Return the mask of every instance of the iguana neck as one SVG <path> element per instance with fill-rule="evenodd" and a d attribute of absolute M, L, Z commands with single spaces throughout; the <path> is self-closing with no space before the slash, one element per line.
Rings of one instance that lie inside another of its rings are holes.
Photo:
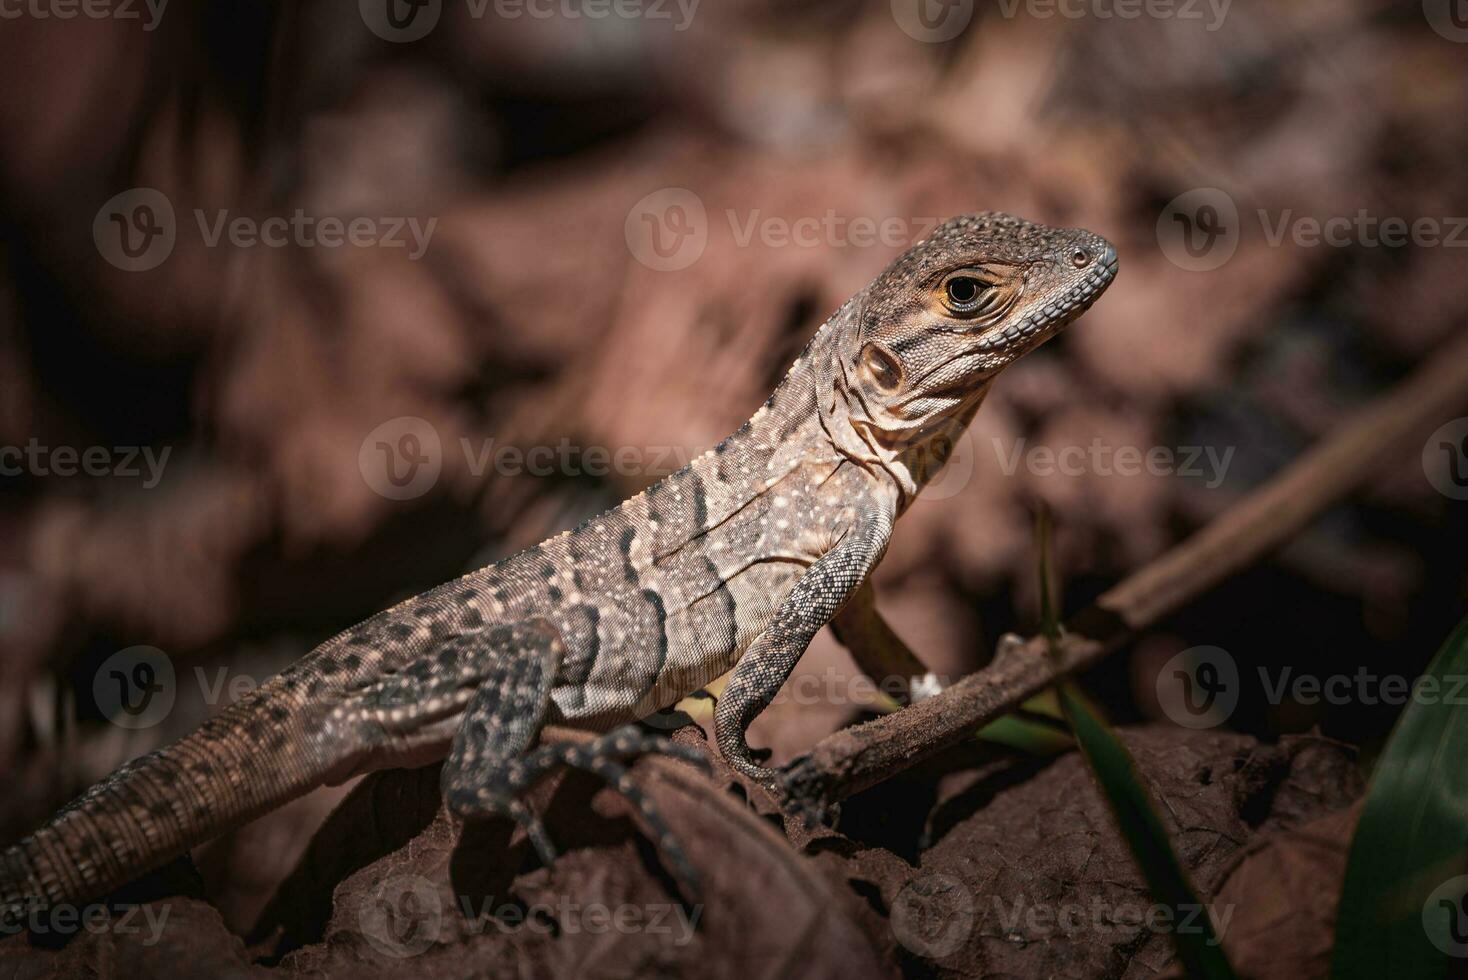
<path fill-rule="evenodd" d="M 822 326 L 787 377 L 786 384 L 793 384 L 798 376 L 813 402 L 822 435 L 836 453 L 878 476 L 891 480 L 897 489 L 899 510 L 905 510 L 946 459 L 947 452 L 940 450 L 941 459 L 933 460 L 933 432 L 917 428 L 901 433 L 886 431 L 875 423 L 861 397 L 861 387 L 853 375 L 861 341 L 862 294 L 857 294 Z M 941 423 L 945 434 L 955 439 L 971 420 L 985 394 L 980 389 L 971 400 L 957 407 L 955 414 Z"/>

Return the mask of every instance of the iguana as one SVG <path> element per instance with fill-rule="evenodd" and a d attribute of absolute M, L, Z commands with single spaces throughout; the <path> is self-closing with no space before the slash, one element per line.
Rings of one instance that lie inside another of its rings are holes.
<path fill-rule="evenodd" d="M 730 766 L 749 777 L 769 779 L 746 743 L 745 728 L 774 696 L 820 628 L 872 599 L 867 580 L 883 555 L 895 522 L 935 473 L 1000 371 L 1080 315 L 1112 282 L 1118 261 L 1112 244 L 1085 230 L 1047 227 L 998 212 L 953 217 L 901 256 L 821 326 L 763 406 L 736 432 L 682 469 L 579 527 L 394 606 L 338 634 L 182 739 L 118 769 L 0 856 L 0 910 L 13 919 L 29 909 L 94 900 L 193 846 L 324 784 L 376 769 L 420 765 L 443 757 L 441 784 L 447 808 L 464 821 L 503 815 L 518 821 L 547 863 L 554 857 L 550 841 L 521 795 L 537 778 L 560 764 L 595 771 L 635 803 L 671 868 L 687 881 L 695 876 L 665 822 L 627 774 L 624 760 L 643 752 L 693 752 L 632 724 L 732 670 L 715 708 L 716 743 Z M 604 733 L 589 741 L 536 744 L 548 722 Z"/>

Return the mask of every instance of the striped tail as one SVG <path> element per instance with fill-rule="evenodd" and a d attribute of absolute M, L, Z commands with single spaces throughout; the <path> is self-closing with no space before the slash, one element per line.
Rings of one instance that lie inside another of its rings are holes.
<path fill-rule="evenodd" d="M 326 749 L 320 707 L 307 707 L 302 672 L 289 670 L 218 714 L 182 740 L 126 764 L 73 801 L 36 832 L 0 853 L 0 922 L 12 923 L 33 909 L 91 901 L 164 864 L 182 852 L 322 784 L 333 768 Z"/>

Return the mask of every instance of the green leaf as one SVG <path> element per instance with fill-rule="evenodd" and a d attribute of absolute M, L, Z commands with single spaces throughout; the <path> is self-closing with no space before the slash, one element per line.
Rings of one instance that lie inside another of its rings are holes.
<path fill-rule="evenodd" d="M 1057 723 L 1040 716 L 1017 711 L 998 718 L 979 729 L 977 736 L 982 740 L 1016 749 L 1038 757 L 1050 757 L 1075 748 L 1075 743 L 1068 731 Z"/>
<path fill-rule="evenodd" d="M 1206 906 L 1199 900 L 1178 860 L 1150 794 L 1124 744 L 1075 683 L 1065 678 L 1056 684 L 1060 705 L 1083 755 L 1096 778 L 1155 902 L 1171 910 L 1174 927 L 1170 932 L 1180 962 L 1190 977 L 1212 980 L 1226 980 L 1235 976 L 1221 948 Z M 1042 629 L 1050 644 L 1051 655 L 1058 658 L 1061 629 L 1051 592 L 1050 573 L 1050 525 L 1048 512 L 1042 505 L 1037 514 Z"/>
<path fill-rule="evenodd" d="M 1155 902 L 1171 910 L 1175 925 L 1170 934 L 1181 963 L 1190 977 L 1223 980 L 1235 976 L 1221 949 L 1207 909 L 1195 893 L 1174 852 L 1160 817 L 1127 749 L 1075 685 L 1066 680 L 1058 685 L 1060 700 L 1081 750 L 1100 786 Z"/>
<path fill-rule="evenodd" d="M 1331 976 L 1335 979 L 1394 977 L 1445 977 L 1451 962 L 1447 954 L 1468 955 L 1468 876 L 1468 712 L 1459 707 L 1456 687 L 1468 673 L 1468 621 L 1462 621 L 1423 673 L 1377 764 L 1352 843 L 1338 910 Z"/>

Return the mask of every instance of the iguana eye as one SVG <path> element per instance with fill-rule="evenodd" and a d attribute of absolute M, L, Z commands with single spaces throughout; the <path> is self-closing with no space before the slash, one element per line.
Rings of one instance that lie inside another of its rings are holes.
<path fill-rule="evenodd" d="M 956 312 L 968 312 L 977 306 L 979 300 L 986 288 L 986 284 L 971 276 L 955 276 L 946 282 L 945 292 L 948 305 Z"/>
<path fill-rule="evenodd" d="M 1077 268 L 1083 268 L 1089 264 L 1091 260 L 1090 252 L 1082 248 L 1076 248 L 1071 254 L 1071 263 Z"/>
<path fill-rule="evenodd" d="M 990 313 L 1001 303 L 1005 291 L 986 279 L 966 272 L 953 274 L 943 282 L 942 299 L 946 312 L 951 316 L 962 318 L 972 318 Z"/>
<path fill-rule="evenodd" d="M 894 391 L 902 382 L 902 368 L 895 356 L 876 344 L 869 344 L 863 350 L 862 359 L 864 368 L 877 387 L 885 392 Z"/>

